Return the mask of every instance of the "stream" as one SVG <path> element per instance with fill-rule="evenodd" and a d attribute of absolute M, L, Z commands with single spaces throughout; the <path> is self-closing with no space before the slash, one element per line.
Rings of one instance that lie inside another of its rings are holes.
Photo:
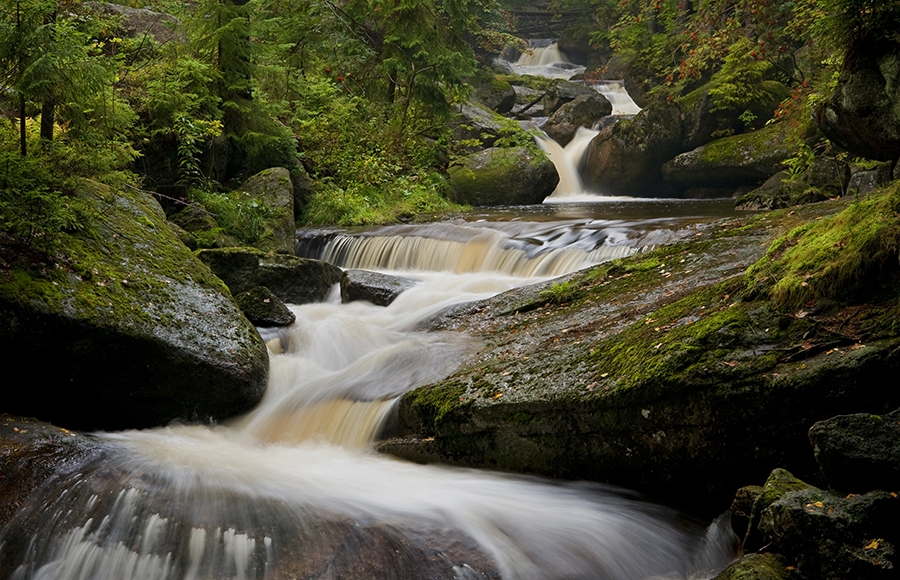
<path fill-rule="evenodd" d="M 270 351 L 270 376 L 266 394 L 256 409 L 219 426 L 175 424 L 158 429 L 97 434 L 103 455 L 40 491 L 44 503 L 18 513 L 0 538 L 0 556 L 14 580 L 380 578 L 682 580 L 709 578 L 735 558 L 734 538 L 725 518 L 703 523 L 622 489 L 582 482 L 560 482 L 477 470 L 407 463 L 372 451 L 402 393 L 448 376 L 475 346 L 461 333 L 418 331 L 445 309 L 690 236 L 697 225 L 735 213 L 731 200 L 694 201 L 605 198 L 584 191 L 577 181 L 556 192 L 542 206 L 478 209 L 448 222 L 364 229 L 307 231 L 298 233 L 298 254 L 327 260 L 343 268 L 360 268 L 415 278 L 418 282 L 385 308 L 362 302 L 341 304 L 338 287 L 326 302 L 291 307 L 298 321 L 283 329 L 260 329 Z M 556 156 L 574 156 L 566 171 L 577 173 L 579 152 L 556 151 Z"/>

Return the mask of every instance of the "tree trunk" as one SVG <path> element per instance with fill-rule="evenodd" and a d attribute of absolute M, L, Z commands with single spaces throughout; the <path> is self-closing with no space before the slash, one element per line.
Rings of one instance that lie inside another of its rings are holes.
<path fill-rule="evenodd" d="M 26 128 L 26 100 L 24 94 L 20 94 L 19 105 L 19 122 L 20 144 L 20 153 L 22 157 L 26 157 L 27 153 Z"/>
<path fill-rule="evenodd" d="M 40 133 L 41 139 L 49 141 L 53 140 L 55 117 L 55 103 L 51 100 L 46 100 L 42 103 L 41 116 L 41 124 Z"/>

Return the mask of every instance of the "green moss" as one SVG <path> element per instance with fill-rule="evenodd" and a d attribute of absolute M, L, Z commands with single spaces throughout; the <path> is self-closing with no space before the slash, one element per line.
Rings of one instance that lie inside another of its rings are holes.
<path fill-rule="evenodd" d="M 94 208 L 93 221 L 86 232 L 63 235 L 60 246 L 65 248 L 65 253 L 56 256 L 52 266 L 42 267 L 24 264 L 0 276 L 0 298 L 12 303 L 43 305 L 47 311 L 66 311 L 78 319 L 91 320 L 100 325 L 115 324 L 118 320 L 134 326 L 150 323 L 175 324 L 176 320 L 164 320 L 151 314 L 153 304 L 163 304 L 175 299 L 177 281 L 189 278 L 211 290 L 227 293 L 227 288 L 200 261 L 189 259 L 190 253 L 167 228 L 162 227 L 164 220 L 158 217 L 159 209 L 151 199 L 141 194 L 116 191 L 99 183 L 84 181 L 79 184 L 77 194 Z M 171 236 L 167 243 L 159 243 L 160 236 Z M 121 206 L 115 211 L 107 211 L 114 204 Z"/>
<path fill-rule="evenodd" d="M 437 426 L 446 416 L 455 411 L 470 404 L 464 397 L 466 390 L 465 386 L 457 384 L 440 384 L 416 389 L 404 396 L 402 405 L 407 409 L 406 413 L 417 418 L 416 425 L 421 433 L 428 435 L 434 435 Z"/>
<path fill-rule="evenodd" d="M 748 287 L 758 292 L 767 293 L 778 305 L 794 307 L 810 302 L 827 301 L 849 301 L 865 292 L 869 300 L 892 288 L 900 274 L 900 184 L 895 184 L 887 189 L 850 206 L 839 214 L 802 225 L 773 242 L 766 256 L 748 269 L 745 278 Z"/>

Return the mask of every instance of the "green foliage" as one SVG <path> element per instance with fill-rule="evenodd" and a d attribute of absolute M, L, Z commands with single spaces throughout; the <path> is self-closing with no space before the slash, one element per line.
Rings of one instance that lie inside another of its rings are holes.
<path fill-rule="evenodd" d="M 399 219 L 417 215 L 458 209 L 458 206 L 448 201 L 443 195 L 447 186 L 443 177 L 435 173 L 422 175 L 400 176 L 385 181 L 377 186 L 370 183 L 352 182 L 341 188 L 331 179 L 326 178 L 317 182 L 316 191 L 309 203 L 304 222 L 308 225 L 325 225 L 330 224 L 346 226 L 395 222 Z"/>
<path fill-rule="evenodd" d="M 581 293 L 578 285 L 572 281 L 565 281 L 554 284 L 550 287 L 540 293 L 539 298 L 548 302 L 556 304 L 562 304 L 570 302 L 579 297 Z"/>
<path fill-rule="evenodd" d="M 220 233 L 224 233 L 247 245 L 252 245 L 259 241 L 264 233 L 266 221 L 273 217 L 275 213 L 270 207 L 262 203 L 255 197 L 246 192 L 240 191 L 218 192 L 195 188 L 190 191 L 190 197 L 199 203 L 212 214 L 216 221 L 222 227 L 197 234 L 198 244 L 202 247 L 213 247 L 215 239 Z"/>

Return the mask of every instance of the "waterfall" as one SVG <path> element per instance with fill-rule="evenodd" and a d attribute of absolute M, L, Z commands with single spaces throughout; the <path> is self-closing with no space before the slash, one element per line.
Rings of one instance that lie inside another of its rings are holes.
<path fill-rule="evenodd" d="M 638 114 L 641 110 L 628 93 L 624 86 L 624 81 L 616 80 L 608 80 L 604 81 L 600 81 L 592 85 L 595 90 L 603 95 L 609 100 L 613 107 L 612 114 L 619 116 L 630 117 Z"/>
<path fill-rule="evenodd" d="M 506 66 L 515 74 L 541 76 L 552 78 L 568 79 L 577 74 L 583 73 L 586 67 L 571 63 L 560 51 L 557 42 L 546 39 L 530 39 L 529 48 L 521 54 L 515 63 L 505 62 Z"/>
<path fill-rule="evenodd" d="M 453 332 L 417 332 L 422 323 L 448 307 L 573 270 L 639 248 L 652 232 L 620 221 L 591 219 L 543 223 L 523 221 L 394 226 L 359 235 L 333 235 L 317 248 L 348 266 L 403 270 L 421 281 L 384 308 L 361 302 L 342 305 L 336 292 L 326 302 L 291 307 L 298 319 L 290 328 L 261 330 L 269 348 L 271 367 L 268 389 L 262 403 L 245 415 L 219 426 L 188 425 L 96 435 L 106 448 L 102 457 L 53 482 L 0 532 L 0 571 L 10 565 L 12 580 L 160 580 L 326 578 L 482 578 L 493 570 L 506 579 L 595 579 L 619 580 L 708 578 L 734 558 L 731 530 L 721 521 L 704 529 L 671 510 L 643 502 L 627 492 L 597 485 L 560 483 L 475 470 L 411 464 L 372 453 L 372 443 L 386 425 L 401 394 L 450 374 L 475 348 L 471 338 Z"/>
<path fill-rule="evenodd" d="M 579 127 L 573 139 L 563 148 L 554 140 L 546 136 L 537 138 L 538 145 L 545 151 L 557 170 L 560 179 L 559 183 L 548 199 L 544 202 L 550 202 L 583 197 L 585 190 L 580 174 L 580 169 L 584 162 L 590 142 L 600 131 Z"/>

